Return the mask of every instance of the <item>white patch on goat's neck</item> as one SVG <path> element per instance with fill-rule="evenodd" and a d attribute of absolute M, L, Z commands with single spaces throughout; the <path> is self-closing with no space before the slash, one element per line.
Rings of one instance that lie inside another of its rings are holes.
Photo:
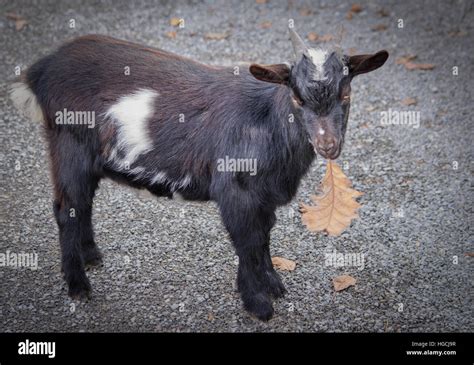
<path fill-rule="evenodd" d="M 313 76 L 314 80 L 326 80 L 324 68 L 324 64 L 326 61 L 328 56 L 328 52 L 324 50 L 312 48 L 307 50 L 310 58 L 316 69 L 314 74 Z"/>
<path fill-rule="evenodd" d="M 320 135 L 324 135 L 325 134 L 325 130 L 321 128 L 320 128 L 318 132 Z"/>
<path fill-rule="evenodd" d="M 105 115 L 113 120 L 117 126 L 117 148 L 123 149 L 126 155 L 123 161 L 131 165 L 139 155 L 147 152 L 152 149 L 152 141 L 148 134 L 147 122 L 153 114 L 153 102 L 158 93 L 152 90 L 146 89 L 141 89 L 132 94 L 121 97 L 116 104 L 112 105 L 108 110 Z"/>

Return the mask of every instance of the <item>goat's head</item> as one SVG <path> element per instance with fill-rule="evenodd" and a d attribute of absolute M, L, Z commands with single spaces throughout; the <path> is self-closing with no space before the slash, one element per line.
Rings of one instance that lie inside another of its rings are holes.
<path fill-rule="evenodd" d="M 250 71 L 255 78 L 268 82 L 283 84 L 289 86 L 292 106 L 293 110 L 297 117 L 305 126 L 311 143 L 316 151 L 325 158 L 336 159 L 342 150 L 348 120 L 350 103 L 351 83 L 354 76 L 372 71 L 382 66 L 388 58 L 388 52 L 384 50 L 371 54 L 348 56 L 337 51 L 331 52 L 320 49 L 312 49 L 307 47 L 295 31 L 290 28 L 290 35 L 296 55 L 296 62 L 291 65 L 285 64 L 267 65 L 251 64 Z"/>

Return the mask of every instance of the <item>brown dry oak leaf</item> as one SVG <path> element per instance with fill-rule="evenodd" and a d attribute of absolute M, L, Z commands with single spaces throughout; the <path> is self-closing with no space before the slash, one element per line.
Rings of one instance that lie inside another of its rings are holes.
<path fill-rule="evenodd" d="M 359 4 L 353 4 L 351 7 L 350 11 L 354 13 L 358 13 L 362 11 L 362 6 Z"/>
<path fill-rule="evenodd" d="M 396 64 L 400 64 L 404 66 L 406 69 L 411 71 L 414 70 L 432 70 L 435 66 L 434 64 L 426 63 L 419 63 L 411 62 L 418 56 L 414 55 L 405 55 L 407 56 L 400 57 L 396 59 Z"/>
<path fill-rule="evenodd" d="M 12 12 L 9 12 L 5 13 L 6 18 L 10 20 L 15 20 L 13 21 L 22 19 L 24 18 L 20 15 L 16 13 Z"/>
<path fill-rule="evenodd" d="M 301 11 L 299 12 L 301 16 L 308 16 L 312 14 L 314 12 L 311 9 L 307 8 L 303 8 L 299 10 Z"/>
<path fill-rule="evenodd" d="M 328 42 L 333 40 L 334 38 L 334 36 L 330 34 L 325 34 L 327 35 L 320 36 L 318 40 L 320 42 Z"/>
<path fill-rule="evenodd" d="M 314 32 L 312 32 L 308 33 L 308 37 L 307 35 L 308 40 L 313 42 L 318 40 L 319 36 L 318 34 Z"/>
<path fill-rule="evenodd" d="M 317 41 L 322 42 L 328 42 L 332 41 L 335 37 L 334 36 L 330 34 L 325 34 L 327 35 L 319 36 L 318 35 Z"/>
<path fill-rule="evenodd" d="M 358 4 L 353 4 L 349 11 L 347 12 L 346 17 L 347 20 L 351 20 L 353 17 L 353 15 L 358 13 L 362 11 L 362 6 Z"/>
<path fill-rule="evenodd" d="M 410 55 L 407 55 L 400 57 L 396 59 L 396 64 L 400 64 L 404 65 L 405 63 L 410 62 L 415 59 L 417 58 L 417 56 L 412 54 L 408 54 Z"/>
<path fill-rule="evenodd" d="M 383 31 L 387 30 L 388 26 L 385 24 L 378 24 L 374 26 L 371 29 L 374 31 Z"/>
<path fill-rule="evenodd" d="M 173 26 L 179 26 L 181 23 L 181 19 L 176 17 L 174 17 L 170 19 L 170 25 Z"/>
<path fill-rule="evenodd" d="M 314 32 L 310 32 L 307 37 L 309 41 L 315 42 L 313 41 L 323 42 L 327 42 L 331 41 L 335 38 L 333 35 L 329 34 L 323 35 L 321 36 Z"/>
<path fill-rule="evenodd" d="M 296 264 L 296 262 L 280 257 L 272 257 L 271 260 L 274 267 L 280 270 L 287 271 L 291 271 L 295 270 Z"/>
<path fill-rule="evenodd" d="M 16 31 L 21 31 L 28 23 L 29 22 L 25 19 L 23 19 L 15 21 L 15 27 Z"/>
<path fill-rule="evenodd" d="M 302 221 L 310 231 L 324 231 L 333 236 L 338 236 L 349 226 L 352 220 L 358 217 L 357 210 L 361 205 L 354 199 L 364 194 L 351 188 L 351 182 L 344 174 L 339 166 L 334 162 L 329 159 L 326 169 L 326 173 L 321 183 L 320 187 L 321 193 L 316 196 L 312 196 L 312 200 L 316 205 L 312 206 L 301 204 L 300 211 L 302 214 Z"/>
<path fill-rule="evenodd" d="M 334 289 L 336 292 L 341 291 L 347 288 L 356 284 L 356 279 L 348 275 L 343 275 L 333 278 L 333 283 Z"/>
<path fill-rule="evenodd" d="M 400 102 L 404 105 L 407 106 L 416 105 L 417 103 L 417 99 L 410 97 L 404 99 Z"/>
<path fill-rule="evenodd" d="M 6 18 L 15 22 L 15 30 L 17 31 L 21 31 L 27 24 L 28 26 L 28 21 L 22 16 L 15 13 L 10 12 L 5 14 Z"/>
<path fill-rule="evenodd" d="M 404 65 L 406 69 L 411 71 L 414 70 L 432 70 L 435 66 L 434 64 L 428 63 L 418 63 L 408 62 L 404 64 Z"/>
<path fill-rule="evenodd" d="M 450 32 L 449 31 L 448 36 L 453 37 L 463 37 L 467 35 L 468 33 L 465 31 L 457 30 L 455 30 Z"/>
<path fill-rule="evenodd" d="M 204 34 L 204 38 L 207 40 L 220 40 L 228 38 L 230 35 L 231 34 L 227 32 L 221 33 L 217 33 L 212 32 Z"/>
<path fill-rule="evenodd" d="M 388 11 L 386 11 L 386 10 L 382 8 L 380 9 L 375 13 L 380 17 L 388 17 L 389 15 Z"/>

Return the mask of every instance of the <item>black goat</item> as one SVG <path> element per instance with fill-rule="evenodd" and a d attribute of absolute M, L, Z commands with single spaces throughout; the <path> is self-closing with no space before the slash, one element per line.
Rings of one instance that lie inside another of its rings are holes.
<path fill-rule="evenodd" d="M 58 226 L 62 253 L 62 267 L 71 297 L 80 298 L 89 296 L 91 287 L 84 268 L 101 262 L 101 255 L 94 241 L 91 217 L 93 198 L 100 179 L 106 177 L 148 190 L 157 195 L 171 197 L 175 192 L 190 200 L 212 200 L 218 203 L 223 222 L 229 233 L 239 257 L 238 286 L 245 308 L 263 321 L 273 316 L 272 297 L 278 298 L 285 293 L 285 288 L 272 266 L 269 247 L 271 229 L 275 222 L 275 208 L 290 202 L 295 195 L 300 181 L 318 152 L 326 158 L 336 159 L 342 149 L 349 110 L 351 80 L 355 75 L 371 71 L 383 65 L 389 55 L 385 50 L 372 55 L 345 56 L 339 53 L 307 48 L 297 34 L 289 29 L 297 59 L 294 64 L 261 65 L 253 64 L 236 73 L 234 68 L 208 66 L 167 52 L 99 35 L 84 36 L 73 40 L 31 66 L 23 80 L 12 85 L 11 96 L 18 108 L 27 111 L 30 117 L 44 121 L 50 151 L 52 175 L 55 190 L 54 211 Z"/>

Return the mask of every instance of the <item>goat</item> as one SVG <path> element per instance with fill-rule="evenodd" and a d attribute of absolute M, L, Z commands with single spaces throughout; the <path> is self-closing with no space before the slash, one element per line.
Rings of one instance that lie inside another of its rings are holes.
<path fill-rule="evenodd" d="M 186 200 L 215 201 L 239 258 L 237 284 L 245 309 L 264 322 L 273 316 L 272 298 L 282 297 L 287 290 L 272 266 L 270 251 L 270 232 L 276 220 L 275 209 L 291 201 L 317 153 L 328 159 L 337 159 L 343 146 L 349 111 L 351 81 L 354 76 L 377 69 L 385 63 L 389 53 L 382 51 L 373 54 L 350 56 L 324 50 L 308 48 L 294 30 L 289 30 L 296 57 L 296 62 L 270 65 L 249 64 L 237 74 L 232 67 L 209 66 L 168 52 L 100 35 L 78 37 L 32 65 L 24 78 L 12 86 L 11 97 L 18 108 L 27 112 L 30 118 L 43 121 L 49 148 L 54 194 L 53 210 L 58 226 L 64 276 L 70 297 L 84 299 L 90 296 L 91 286 L 85 272 L 85 266 L 101 264 L 102 256 L 95 243 L 91 219 L 93 199 L 100 180 L 105 177 L 170 198 L 177 192 Z M 256 161 L 252 174 L 238 164 L 221 164 L 223 160 Z"/>

